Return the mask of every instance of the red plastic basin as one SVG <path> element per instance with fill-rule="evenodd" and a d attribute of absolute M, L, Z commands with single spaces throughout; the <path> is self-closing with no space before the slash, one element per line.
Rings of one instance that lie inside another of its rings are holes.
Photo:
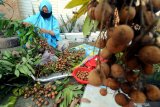
<path fill-rule="evenodd" d="M 77 81 L 78 82 L 82 84 L 88 84 L 88 81 L 83 80 L 79 79 L 76 75 L 78 71 L 85 72 L 90 72 L 91 70 L 85 67 L 77 67 L 77 69 L 76 67 L 72 73 L 72 75 Z"/>

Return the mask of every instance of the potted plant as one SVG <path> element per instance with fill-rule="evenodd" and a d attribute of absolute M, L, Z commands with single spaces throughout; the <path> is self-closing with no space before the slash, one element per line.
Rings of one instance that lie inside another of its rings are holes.
<path fill-rule="evenodd" d="M 13 21 L 4 17 L 5 14 L 4 13 L 0 13 L 0 49 L 7 48 L 9 48 L 19 46 L 18 36 L 17 38 L 16 36 L 16 32 L 18 25 L 17 21 Z M 13 11 L 13 8 L 7 3 L 3 1 L 5 0 L 0 0 L 0 5 L 5 5 L 3 6 L 8 5 Z"/>

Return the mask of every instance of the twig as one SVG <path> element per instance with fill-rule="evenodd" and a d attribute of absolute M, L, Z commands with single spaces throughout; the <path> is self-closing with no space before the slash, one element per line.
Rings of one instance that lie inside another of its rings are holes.
<path fill-rule="evenodd" d="M 141 35 L 144 31 L 144 25 L 145 27 L 144 23 L 145 25 L 144 20 L 144 11 L 142 3 L 142 1 L 140 0 L 140 12 L 141 20 L 140 18 L 141 22 L 140 20 L 141 26 Z"/>
<path fill-rule="evenodd" d="M 152 0 L 149 0 L 150 8 L 151 8 L 151 12 L 154 13 L 153 9 L 153 5 L 151 1 Z M 153 14 L 152 15 L 153 17 Z"/>

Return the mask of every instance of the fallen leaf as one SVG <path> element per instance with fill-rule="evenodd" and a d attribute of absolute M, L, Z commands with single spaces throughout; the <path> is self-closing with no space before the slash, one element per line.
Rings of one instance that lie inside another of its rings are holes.
<path fill-rule="evenodd" d="M 80 100 L 75 98 L 71 103 L 70 107 L 75 107 L 76 105 L 79 101 Z"/>
<path fill-rule="evenodd" d="M 56 104 L 54 104 L 53 107 L 58 107 L 58 105 Z"/>
<path fill-rule="evenodd" d="M 80 101 L 81 102 L 87 103 L 91 103 L 91 101 L 89 99 L 85 98 L 81 98 Z"/>
<path fill-rule="evenodd" d="M 62 97 L 55 102 L 57 104 L 61 103 L 64 98 Z"/>

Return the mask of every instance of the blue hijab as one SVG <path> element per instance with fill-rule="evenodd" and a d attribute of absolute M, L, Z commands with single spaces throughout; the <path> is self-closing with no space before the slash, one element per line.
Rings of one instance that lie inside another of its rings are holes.
<path fill-rule="evenodd" d="M 57 47 L 57 41 L 62 40 L 60 36 L 60 31 L 59 24 L 56 18 L 52 15 L 48 18 L 45 18 L 45 19 L 41 16 L 40 12 L 36 14 L 29 17 L 22 21 L 30 23 L 40 28 L 43 28 L 47 30 L 51 30 L 53 31 L 55 35 L 53 36 L 49 34 L 45 33 L 42 34 L 43 37 L 47 39 L 48 44 L 55 48 Z M 48 9 L 48 13 L 52 12 L 52 7 L 51 3 L 47 0 L 42 0 L 41 4 L 40 2 L 39 10 L 42 11 L 42 9 L 45 5 Z"/>

